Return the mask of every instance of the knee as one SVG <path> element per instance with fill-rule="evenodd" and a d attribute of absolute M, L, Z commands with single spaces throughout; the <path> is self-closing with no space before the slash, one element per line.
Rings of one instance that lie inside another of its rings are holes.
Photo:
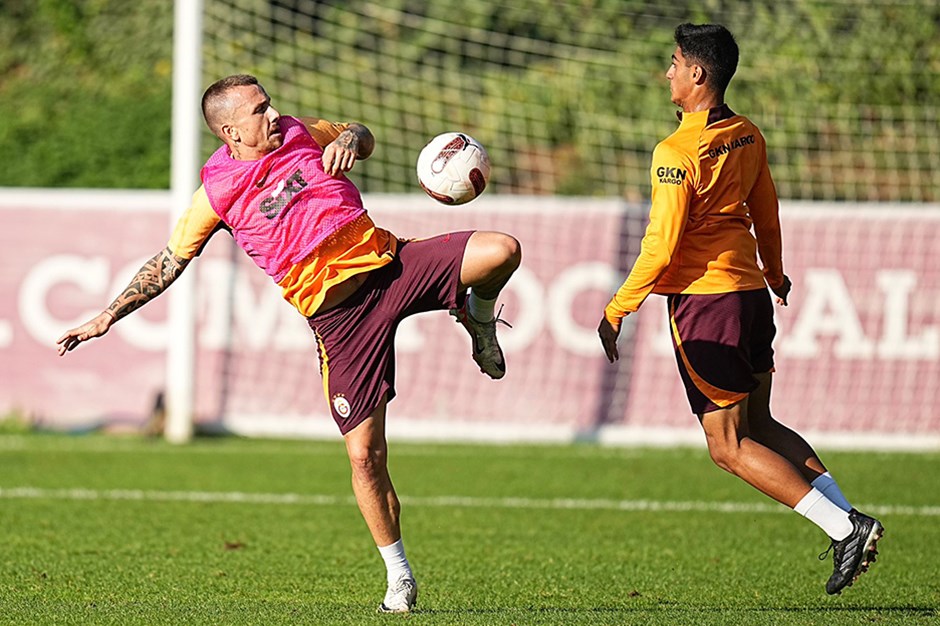
<path fill-rule="evenodd" d="M 481 252 L 489 261 L 490 265 L 505 271 L 511 272 L 518 268 L 521 262 L 522 255 L 521 244 L 515 237 L 507 234 L 496 232 L 478 233 L 483 236 L 484 244 Z"/>
<path fill-rule="evenodd" d="M 346 446 L 353 474 L 357 478 L 367 480 L 379 475 L 383 472 L 386 465 L 386 454 L 384 449 L 367 444 L 356 444 Z"/>
<path fill-rule="evenodd" d="M 717 442 L 711 441 L 708 448 L 711 459 L 718 467 L 732 474 L 737 475 L 737 470 L 739 455 L 739 446 L 734 442 L 726 442 L 728 441 Z"/>
<path fill-rule="evenodd" d="M 506 259 L 506 263 L 511 266 L 512 271 L 513 270 L 517 269 L 521 263 L 522 257 L 522 249 L 521 244 L 516 238 L 509 235 L 504 235 L 503 240 L 504 254 Z"/>

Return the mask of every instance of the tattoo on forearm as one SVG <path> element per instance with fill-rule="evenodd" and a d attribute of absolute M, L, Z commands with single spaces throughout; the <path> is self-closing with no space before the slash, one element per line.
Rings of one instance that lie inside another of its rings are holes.
<path fill-rule="evenodd" d="M 359 142 L 359 135 L 350 129 L 348 128 L 338 135 L 334 143 L 339 147 L 351 151 L 358 156 L 360 155 Z"/>
<path fill-rule="evenodd" d="M 121 295 L 112 302 L 108 310 L 117 320 L 131 313 L 159 295 L 183 272 L 189 261 L 175 255 L 167 248 L 157 254 L 143 265 Z"/>
<path fill-rule="evenodd" d="M 374 148 L 374 138 L 369 130 L 365 127 L 357 123 L 353 123 L 337 137 L 337 142 L 342 146 L 355 152 L 359 158 L 366 158 L 371 155 Z"/>

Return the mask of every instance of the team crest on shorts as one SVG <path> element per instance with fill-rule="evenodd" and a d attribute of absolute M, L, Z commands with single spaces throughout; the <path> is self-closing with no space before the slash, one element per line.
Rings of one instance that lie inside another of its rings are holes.
<path fill-rule="evenodd" d="M 332 401 L 333 407 L 339 416 L 344 418 L 348 417 L 351 411 L 351 406 L 349 402 L 343 394 L 334 394 Z"/>

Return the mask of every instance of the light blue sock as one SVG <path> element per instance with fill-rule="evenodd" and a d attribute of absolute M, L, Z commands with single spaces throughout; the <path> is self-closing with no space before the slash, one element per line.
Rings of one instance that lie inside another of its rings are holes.
<path fill-rule="evenodd" d="M 812 481 L 811 485 L 823 493 L 827 499 L 831 501 L 844 511 L 848 512 L 853 508 L 841 491 L 838 485 L 829 472 L 826 472 Z"/>

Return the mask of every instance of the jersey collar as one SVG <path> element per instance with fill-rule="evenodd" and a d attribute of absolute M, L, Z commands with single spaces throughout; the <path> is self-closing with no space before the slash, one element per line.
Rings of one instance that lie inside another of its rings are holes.
<path fill-rule="evenodd" d="M 716 107 L 711 108 L 706 111 L 700 111 L 692 113 L 683 113 L 681 110 L 676 112 L 677 117 L 680 122 L 689 121 L 696 121 L 705 116 L 705 125 L 707 126 L 726 119 L 732 118 L 735 114 L 726 103 L 724 103 Z"/>

